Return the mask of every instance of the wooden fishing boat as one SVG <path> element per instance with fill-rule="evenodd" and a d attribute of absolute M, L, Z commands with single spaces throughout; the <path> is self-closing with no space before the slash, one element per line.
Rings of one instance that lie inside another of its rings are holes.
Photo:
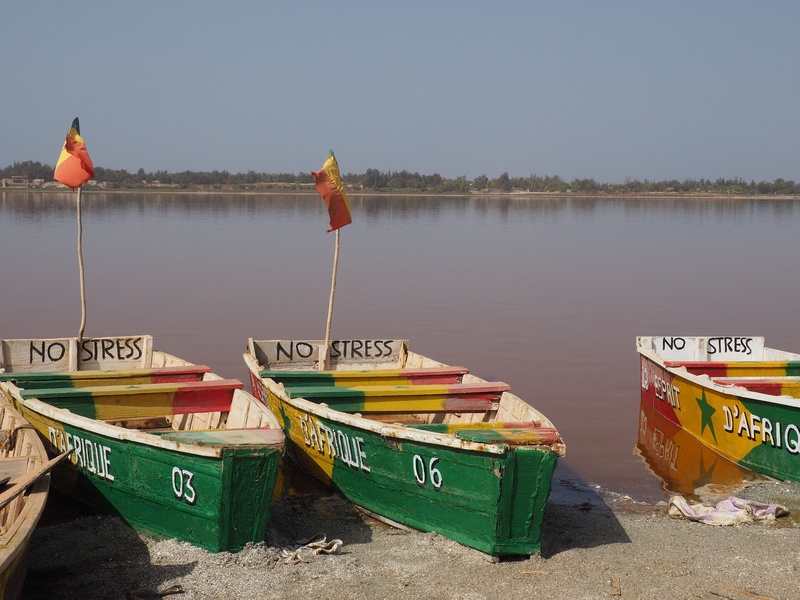
<path fill-rule="evenodd" d="M 640 356 L 641 378 L 641 400 L 657 413 L 726 459 L 748 470 L 781 480 L 800 481 L 800 355 L 766 347 L 764 337 L 730 336 L 648 336 L 637 338 L 637 349 Z"/>
<path fill-rule="evenodd" d="M 53 488 L 89 511 L 117 515 L 141 532 L 157 537 L 177 538 L 211 551 L 235 551 L 264 538 L 284 444 L 284 434 L 275 417 L 236 380 L 228 380 L 211 373 L 210 369 L 153 349 L 151 336 L 125 337 L 3 340 L 0 389 L 27 421 L 37 430 L 51 456 L 72 448 L 72 456 L 53 471 Z"/>
<path fill-rule="evenodd" d="M 437 533 L 493 556 L 534 554 L 541 551 L 540 531 L 557 458 L 565 453 L 564 443 L 552 423 L 542 414 L 510 392 L 508 384 L 486 381 L 467 372 L 466 368 L 450 366 L 408 351 L 407 340 L 343 340 L 330 342 L 326 371 L 319 371 L 317 358 L 322 341 L 250 341 L 244 358 L 249 371 L 254 394 L 267 403 L 283 424 L 289 453 L 308 474 L 374 516 L 391 523 Z"/>
<path fill-rule="evenodd" d="M 1 394 L 0 397 L 0 598 L 13 599 L 20 598 L 27 570 L 30 539 L 44 511 L 50 486 L 50 469 L 66 455 L 59 456 L 49 462 L 45 448 L 36 432 Z"/>

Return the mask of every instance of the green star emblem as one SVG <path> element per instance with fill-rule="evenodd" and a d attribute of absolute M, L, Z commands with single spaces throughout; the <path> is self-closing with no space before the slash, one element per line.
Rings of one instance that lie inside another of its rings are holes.
<path fill-rule="evenodd" d="M 710 430 L 716 444 L 717 440 L 712 419 L 711 420 L 712 415 L 716 412 L 715 408 L 708 404 L 704 389 L 702 392 L 702 398 L 695 398 L 701 411 L 701 438 L 707 426 Z"/>

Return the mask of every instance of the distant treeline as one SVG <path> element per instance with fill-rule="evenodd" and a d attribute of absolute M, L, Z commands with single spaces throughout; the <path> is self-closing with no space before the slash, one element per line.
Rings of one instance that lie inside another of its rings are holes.
<path fill-rule="evenodd" d="M 427 193 L 518 192 L 612 194 L 636 194 L 659 193 L 694 194 L 765 195 L 800 195 L 800 183 L 779 178 L 774 181 L 746 181 L 740 178 L 711 180 L 699 179 L 656 181 L 627 179 L 622 183 L 602 183 L 590 178 L 567 181 L 558 176 L 544 176 L 512 177 L 506 172 L 495 178 L 482 175 L 470 180 L 463 176 L 451 180 L 438 174 L 422 175 L 416 172 L 368 170 L 362 174 L 349 173 L 342 176 L 347 188 L 369 191 L 402 193 L 423 192 Z M 131 189 L 155 187 L 170 187 L 180 189 L 207 187 L 218 189 L 267 189 L 272 188 L 299 189 L 313 185 L 313 177 L 308 173 L 263 173 L 252 171 L 244 173 L 231 173 L 227 171 L 185 171 L 173 173 L 165 171 L 147 172 L 142 168 L 132 174 L 126 170 L 95 167 L 94 182 L 108 189 Z M 0 180 L 17 176 L 33 180 L 53 181 L 53 167 L 34 161 L 17 162 L 0 170 Z"/>

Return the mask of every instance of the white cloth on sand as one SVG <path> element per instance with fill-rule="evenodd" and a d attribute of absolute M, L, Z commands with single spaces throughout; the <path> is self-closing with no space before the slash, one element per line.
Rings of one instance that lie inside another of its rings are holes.
<path fill-rule="evenodd" d="M 690 504 L 681 496 L 670 497 L 669 503 L 668 514 L 673 517 L 689 519 L 695 521 L 712 525 L 736 525 L 750 522 L 767 520 L 771 521 L 789 514 L 789 510 L 779 504 L 766 504 L 731 496 L 711 507 L 700 504 Z"/>

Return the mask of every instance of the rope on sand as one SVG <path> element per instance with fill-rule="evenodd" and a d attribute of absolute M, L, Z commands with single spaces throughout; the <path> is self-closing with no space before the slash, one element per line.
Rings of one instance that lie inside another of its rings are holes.
<path fill-rule="evenodd" d="M 308 541 L 295 546 L 286 547 L 282 549 L 283 564 L 295 564 L 301 562 L 306 562 L 302 555 L 310 551 L 313 555 L 326 554 L 338 554 L 344 543 L 339 539 L 335 539 L 327 541 L 325 535 L 320 533 L 315 535 Z"/>

